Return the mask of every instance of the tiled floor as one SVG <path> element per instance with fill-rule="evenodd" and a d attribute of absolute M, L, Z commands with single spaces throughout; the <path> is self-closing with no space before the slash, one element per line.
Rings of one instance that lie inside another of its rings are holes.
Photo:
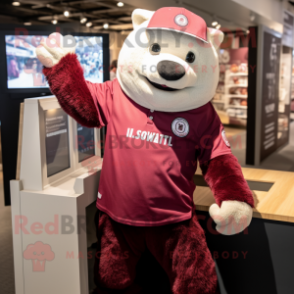
<path fill-rule="evenodd" d="M 285 171 L 294 171 L 294 121 L 290 125 L 290 139 L 289 144 L 271 155 L 267 158 L 260 164 L 259 168 L 264 169 L 269 169 Z M 242 166 L 246 166 L 246 130 L 241 128 L 225 127 L 226 135 L 231 145 L 232 152 L 237 158 L 239 162 Z"/>
<path fill-rule="evenodd" d="M 273 169 L 286 171 L 290 171 L 294 172 L 294 122 L 292 122 L 290 126 L 290 139 L 289 144 L 277 152 L 271 155 L 262 162 L 260 168 L 269 169 Z"/>

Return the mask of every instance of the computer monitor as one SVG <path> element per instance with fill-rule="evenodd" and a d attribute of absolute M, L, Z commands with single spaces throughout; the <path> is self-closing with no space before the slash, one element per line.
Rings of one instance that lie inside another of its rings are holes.
<path fill-rule="evenodd" d="M 78 161 L 79 163 L 91 157 L 95 156 L 95 138 L 94 129 L 85 127 L 77 123 L 77 133 L 78 153 Z"/>
<path fill-rule="evenodd" d="M 84 173 L 93 173 L 101 164 L 100 131 L 98 128 L 86 128 L 81 126 L 71 117 L 66 114 L 60 106 L 55 96 L 47 96 L 28 99 L 25 99 L 24 105 L 21 109 L 21 123 L 19 143 L 19 150 L 18 169 L 20 173 L 19 178 L 23 181 L 24 189 L 38 190 L 42 190 L 47 186 L 59 181 L 69 176 L 74 172 L 80 170 Z"/>
<path fill-rule="evenodd" d="M 47 177 L 50 177 L 70 167 L 69 148 L 69 136 L 68 119 L 68 115 L 60 108 L 56 109 L 45 110 L 45 135 L 46 155 L 47 173 Z"/>
<path fill-rule="evenodd" d="M 75 51 L 77 55 L 79 61 L 83 69 L 85 79 L 91 82 L 96 83 L 100 83 L 104 82 L 104 77 L 103 70 L 104 66 L 103 53 L 104 53 L 103 46 L 103 37 L 99 36 L 73 36 L 75 40 L 76 44 L 76 49 Z"/>
<path fill-rule="evenodd" d="M 41 42 L 45 40 L 48 36 L 28 35 L 27 36 L 21 35 L 5 35 L 6 56 L 7 78 L 7 88 L 10 89 L 35 88 L 48 88 L 48 85 L 44 76 L 42 73 L 43 66 L 37 57 L 35 51 L 36 47 L 40 45 Z"/>
<path fill-rule="evenodd" d="M 36 55 L 36 48 L 49 37 L 44 33 L 41 35 L 34 34 L 24 35 L 11 34 L 5 34 L 6 60 L 7 84 L 7 89 L 11 91 L 17 91 L 21 89 L 33 91 L 49 91 L 49 87 L 45 77 L 42 72 L 43 66 L 38 59 Z M 83 69 L 85 79 L 94 83 L 101 83 L 108 79 L 109 75 L 108 69 L 109 61 L 109 56 L 108 39 L 105 35 L 95 35 L 91 34 L 87 35 L 81 33 L 73 35 L 69 34 L 63 41 L 67 43 L 70 39 L 70 43 L 76 46 L 75 51 L 79 61 Z"/>

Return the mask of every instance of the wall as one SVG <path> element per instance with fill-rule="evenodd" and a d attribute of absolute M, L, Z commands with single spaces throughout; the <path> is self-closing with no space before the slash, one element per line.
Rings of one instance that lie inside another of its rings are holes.
<path fill-rule="evenodd" d="M 199 15 L 210 25 L 213 19 L 217 18 L 217 20 L 221 23 L 222 27 L 230 29 L 236 28 L 243 29 L 260 24 L 266 25 L 277 31 L 282 32 L 282 12 L 283 8 L 288 8 L 287 1 L 283 2 L 278 0 L 207 0 L 203 1 L 189 0 L 177 0 L 172 2 L 169 0 L 149 0 L 141 2 L 139 7 L 148 10 L 156 10 L 161 7 L 172 6 L 184 7 Z M 125 0 L 124 2 L 138 7 L 138 0 Z M 250 14 L 252 10 L 258 15 L 254 21 L 250 21 Z"/>
<path fill-rule="evenodd" d="M 110 65 L 113 60 L 118 59 L 118 56 L 124 41 L 128 34 L 129 33 L 118 33 L 114 32 L 109 34 L 110 50 Z"/>
<path fill-rule="evenodd" d="M 1 142 L 1 125 L 0 127 L 0 173 L 2 170 L 2 148 L 1 145 L 2 147 Z"/>

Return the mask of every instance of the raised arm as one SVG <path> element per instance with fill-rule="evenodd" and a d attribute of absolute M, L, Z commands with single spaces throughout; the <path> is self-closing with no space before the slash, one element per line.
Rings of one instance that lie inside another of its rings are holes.
<path fill-rule="evenodd" d="M 51 91 L 57 98 L 60 105 L 66 113 L 73 117 L 80 124 L 87 127 L 100 127 L 101 123 L 99 120 L 98 109 L 95 105 L 94 100 L 88 87 L 93 87 L 93 84 L 85 81 L 83 74 L 83 70 L 78 60 L 73 48 L 62 48 L 62 36 L 57 33 L 49 35 L 49 40 L 39 46 L 36 50 L 37 57 L 44 66 L 43 72 L 49 84 Z"/>

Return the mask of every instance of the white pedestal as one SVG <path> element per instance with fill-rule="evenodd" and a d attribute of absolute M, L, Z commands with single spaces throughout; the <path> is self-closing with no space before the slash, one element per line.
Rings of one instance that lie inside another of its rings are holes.
<path fill-rule="evenodd" d="M 94 229 L 94 218 L 92 228 L 86 228 L 86 207 L 96 201 L 101 168 L 101 164 L 93 174 L 89 174 L 86 168 L 80 169 L 58 182 L 53 183 L 41 191 L 23 190 L 21 181 L 11 181 L 11 190 L 13 233 L 13 241 L 14 259 L 16 294 L 89 294 L 88 284 L 87 249 L 96 239 Z M 37 262 L 43 258 L 45 261 Z M 87 229 L 92 231 L 87 233 Z"/>

